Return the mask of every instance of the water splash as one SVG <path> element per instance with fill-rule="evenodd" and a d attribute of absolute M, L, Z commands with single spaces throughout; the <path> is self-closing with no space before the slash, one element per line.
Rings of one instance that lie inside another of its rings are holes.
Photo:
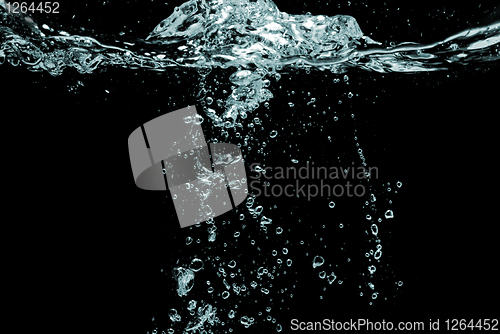
<path fill-rule="evenodd" d="M 364 35 L 355 18 L 347 15 L 293 15 L 280 11 L 272 1 L 226 0 L 217 1 L 191 0 L 179 7 L 166 19 L 159 23 L 145 39 L 114 36 L 114 45 L 106 45 L 89 36 L 70 35 L 63 31 L 56 32 L 44 23 L 41 28 L 34 22 L 27 21 L 27 17 L 19 14 L 10 14 L 0 6 L 0 29 L 2 57 L 15 64 L 15 58 L 33 71 L 45 70 L 54 75 L 60 75 L 65 67 L 73 67 L 82 73 L 90 73 L 99 66 L 121 66 L 131 68 L 139 67 L 160 70 L 173 66 L 194 67 L 213 67 L 260 68 L 269 73 L 293 66 L 300 68 L 314 67 L 321 70 L 330 70 L 337 73 L 351 66 L 381 72 L 402 72 L 429 71 L 450 68 L 451 64 L 467 64 L 494 61 L 500 58 L 497 46 L 500 41 L 500 23 L 463 31 L 438 42 L 424 45 L 408 42 L 391 47 L 386 47 Z M 251 77 L 257 81 L 259 73 Z"/>
<path fill-rule="evenodd" d="M 234 67 L 238 69 L 229 79 L 236 86 L 221 108 L 225 110 L 221 114 L 204 105 L 204 111 L 217 127 L 232 128 L 238 125 L 238 118 L 244 119 L 262 103 L 271 99 L 274 95 L 266 88 L 270 82 L 265 78 L 273 76 L 278 80 L 281 72 L 291 68 L 306 70 L 314 69 L 342 73 L 351 67 L 380 72 L 413 72 L 442 70 L 465 65 L 479 67 L 483 64 L 500 59 L 500 23 L 463 31 L 435 43 L 423 45 L 411 42 L 402 43 L 396 46 L 386 47 L 364 35 L 355 18 L 347 15 L 293 15 L 280 11 L 271 0 L 222 0 L 218 1 L 190 0 L 180 6 L 167 18 L 159 23 L 145 39 L 114 36 L 113 45 L 101 43 L 93 37 L 72 35 L 62 31 L 56 32 L 44 23 L 41 29 L 33 20 L 19 14 L 10 14 L 0 6 L 0 65 L 7 60 L 13 67 L 23 63 L 31 71 L 46 71 L 55 76 L 61 74 L 65 68 L 74 68 L 80 73 L 91 73 L 101 66 L 119 66 L 127 68 L 143 68 L 160 71 L 173 67 L 198 68 L 206 76 L 207 68 L 218 67 L 225 68 Z"/>
<path fill-rule="evenodd" d="M 409 42 L 387 47 L 366 37 L 353 17 L 342 15 L 331 16 L 292 15 L 279 11 L 271 1 L 190 1 L 181 6 L 169 17 L 160 23 L 146 39 L 135 39 L 123 36 L 111 36 L 106 40 L 68 34 L 62 31 L 57 32 L 45 24 L 40 26 L 20 15 L 7 14 L 0 7 L 0 65 L 6 61 L 15 66 L 23 64 L 31 71 L 44 71 L 56 76 L 71 68 L 83 74 L 90 73 L 107 66 L 118 66 L 130 69 L 141 68 L 162 71 L 175 67 L 196 69 L 203 84 L 213 67 L 234 68 L 234 73 L 228 78 L 233 87 L 224 102 L 212 104 L 213 99 L 200 84 L 199 98 L 206 102 L 205 113 L 213 125 L 224 128 L 239 128 L 239 120 L 248 118 L 249 113 L 273 97 L 269 88 L 271 79 L 279 80 L 280 74 L 289 70 L 309 71 L 314 70 L 342 73 L 353 67 L 382 73 L 393 72 L 412 72 L 444 70 L 462 66 L 480 67 L 499 58 L 500 25 L 496 24 L 464 31 L 438 42 L 424 45 Z M 189 333 L 194 333 L 218 322 L 215 308 L 201 301 L 196 313 L 196 300 L 190 300 L 188 308 L 195 317 L 184 329 Z M 177 294 L 183 298 L 193 289 L 195 273 L 203 268 L 203 261 L 194 259 L 188 269 L 180 267 L 174 269 L 173 276 L 177 283 Z M 263 231 L 273 220 L 263 215 L 263 206 L 259 205 L 253 208 L 255 197 L 248 197 L 247 206 L 250 216 L 260 221 Z M 225 290 L 220 297 L 231 300 L 247 288 L 243 284 L 229 283 L 224 279 Z M 217 180 L 224 181 L 215 173 L 199 173 L 200 188 L 215 186 Z M 338 277 L 324 265 L 318 277 L 331 285 Z M 266 288 L 253 281 L 249 284 L 257 294 L 273 294 L 277 288 Z M 378 261 L 382 255 L 382 246 L 378 244 L 376 250 L 369 250 L 365 257 Z M 234 320 L 245 327 L 254 325 L 254 318 L 245 315 Z M 213 220 L 206 222 L 211 243 L 215 240 L 216 227 Z M 257 269 L 257 281 L 271 276 L 271 272 L 264 267 Z M 378 227 L 373 223 L 370 229 L 374 239 L 378 237 Z M 323 265 L 324 259 L 319 257 L 313 261 L 313 268 Z M 371 274 L 376 273 L 376 266 L 363 267 Z M 233 320 L 236 312 L 231 309 L 227 317 Z M 287 259 L 285 268 L 290 269 L 293 259 Z M 180 320 L 180 315 L 172 311 L 171 318 Z M 275 138 L 278 133 L 274 129 L 269 137 Z M 194 238 L 188 237 L 185 244 L 190 245 Z M 215 157 L 216 161 L 224 162 L 224 157 Z M 374 285 L 370 282 L 369 288 L 374 291 Z M 373 291 L 372 298 L 376 298 L 378 293 Z M 344 82 L 350 81 L 346 75 Z M 230 261 L 228 267 L 234 268 Z"/>

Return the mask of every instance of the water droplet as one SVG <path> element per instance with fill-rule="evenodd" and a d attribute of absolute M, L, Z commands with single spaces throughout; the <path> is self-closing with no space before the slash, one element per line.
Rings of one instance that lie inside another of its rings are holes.
<path fill-rule="evenodd" d="M 284 231 L 283 230 L 281 227 L 277 227 L 276 232 L 276 234 L 280 234 Z"/>
<path fill-rule="evenodd" d="M 352 92 L 349 92 L 348 94 L 348 98 L 352 98 L 353 96 Z"/>
<path fill-rule="evenodd" d="M 334 208 L 335 206 L 335 204 L 332 200 L 329 204 L 329 205 L 330 208 Z"/>
<path fill-rule="evenodd" d="M 326 272 L 325 271 L 321 271 L 319 274 L 319 276 L 322 280 L 323 279 L 326 277 Z"/>
<path fill-rule="evenodd" d="M 394 216 L 393 211 L 391 210 L 387 210 L 385 214 L 385 218 L 393 218 Z"/>
<path fill-rule="evenodd" d="M 397 187 L 400 188 L 402 186 L 402 182 L 398 181 L 397 183 Z"/>
<path fill-rule="evenodd" d="M 275 138 L 277 136 L 278 132 L 276 130 L 272 130 L 270 134 L 271 139 L 272 138 Z"/>
<path fill-rule="evenodd" d="M 236 266 L 236 262 L 235 260 L 231 260 L 228 265 L 228 267 L 233 268 Z"/>
<path fill-rule="evenodd" d="M 294 163 L 298 163 L 298 160 L 294 159 L 290 160 Z"/>

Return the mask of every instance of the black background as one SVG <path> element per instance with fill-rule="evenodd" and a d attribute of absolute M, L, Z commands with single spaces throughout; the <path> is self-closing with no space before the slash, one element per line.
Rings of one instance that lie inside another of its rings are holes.
<path fill-rule="evenodd" d="M 284 148 L 298 140 L 304 155 L 325 156 L 320 153 L 326 132 L 318 132 L 318 125 L 332 125 L 339 143 L 335 150 L 355 157 L 355 149 L 347 146 L 355 128 L 368 164 L 378 167 L 386 180 L 403 180 L 403 186 L 394 198 L 395 219 L 380 234 L 390 258 L 383 260 L 404 284 L 395 297 L 370 307 L 353 292 L 361 278 L 346 277 L 346 287 L 319 301 L 320 287 L 310 278 L 310 268 L 300 271 L 295 278 L 302 283 L 285 305 L 277 303 L 275 316 L 286 332 L 291 318 L 312 321 L 331 318 L 383 317 L 387 320 L 427 320 L 431 318 L 490 318 L 498 314 L 496 276 L 497 217 L 489 215 L 497 201 L 496 172 L 496 114 L 498 110 L 498 69 L 497 65 L 479 70 L 468 69 L 416 74 L 379 74 L 356 70 L 349 71 L 350 83 L 334 92 L 322 73 L 316 77 L 288 74 L 270 87 L 274 95 L 268 115 L 263 107 L 256 112 L 268 122 L 259 138 L 263 140 L 273 125 L 283 129 Z M 102 319 L 112 324 L 112 332 L 137 333 L 153 329 L 151 315 L 164 314 L 171 307 L 181 308 L 171 282 L 156 270 L 181 256 L 179 248 L 188 233 L 176 227 L 170 199 L 163 194 L 142 191 L 135 187 L 130 171 L 126 139 L 135 128 L 162 113 L 196 103 L 197 82 L 178 69 L 164 73 L 108 68 L 91 75 L 65 74 L 56 78 L 44 73 L 30 73 L 25 67 L 0 66 L 5 131 L 7 181 L 28 181 L 14 197 L 21 204 L 12 222 L 23 226 L 21 239 L 31 250 L 15 265 L 29 271 L 32 306 L 55 299 L 64 311 L 60 319 L 74 326 L 86 325 L 70 319 L 82 313 L 87 320 Z M 365 34 L 381 42 L 431 42 L 451 35 L 477 23 L 496 3 L 460 5 L 453 2 L 385 2 L 325 4 L 276 3 L 281 10 L 289 13 L 338 14 L 354 15 Z M 174 3 L 117 2 L 109 1 L 104 5 L 87 1 L 87 6 L 61 3 L 62 15 L 48 17 L 53 26 L 59 23 L 68 31 L 80 26 L 106 34 L 129 30 L 130 36 L 143 37 L 173 11 Z M 308 217 L 316 204 L 277 199 L 274 203 L 297 213 L 288 218 L 283 209 L 281 226 L 289 228 L 289 241 L 305 240 L 321 229 L 313 214 L 307 224 L 297 222 L 291 217 Z M 303 90 L 312 89 L 318 101 L 317 110 L 301 103 L 299 108 L 289 112 L 287 91 L 295 90 L 304 98 Z M 347 201 L 335 218 L 363 231 L 366 227 L 358 226 L 360 203 Z M 328 106 L 336 111 L 343 126 L 335 126 L 317 111 Z M 278 141 L 266 164 L 290 159 L 290 151 L 283 153 Z M 308 121 L 309 114 L 317 125 L 298 135 L 291 135 L 295 124 Z M 230 239 L 230 225 L 219 226 L 218 244 Z M 367 241 L 350 236 L 348 255 Z M 260 257 L 240 246 L 241 260 L 245 262 Z M 78 79 L 85 84 L 75 93 L 67 88 L 76 85 Z M 297 252 L 297 265 L 300 269 L 302 249 L 289 246 Z M 341 95 L 349 91 L 357 93 L 352 102 Z M 75 303 L 83 307 L 68 311 L 63 305 Z M 385 287 L 380 293 L 390 297 L 395 291 Z M 258 234 L 258 228 L 248 226 L 248 233 Z M 335 104 L 339 97 L 344 101 L 342 107 Z M 355 113 L 355 123 L 348 120 L 351 113 Z M 346 241 L 332 236 L 332 243 Z M 316 250 L 314 241 L 308 252 Z M 200 248 L 197 255 L 208 254 Z M 205 123 L 205 134 L 211 130 Z M 206 230 L 201 238 L 206 243 Z"/>

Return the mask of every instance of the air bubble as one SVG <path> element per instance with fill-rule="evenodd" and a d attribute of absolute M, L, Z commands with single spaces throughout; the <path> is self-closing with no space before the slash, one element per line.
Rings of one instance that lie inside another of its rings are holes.
<path fill-rule="evenodd" d="M 334 208 L 335 206 L 335 204 L 332 200 L 329 204 L 329 205 L 330 208 Z"/>
<path fill-rule="evenodd" d="M 197 272 L 203 269 L 204 265 L 203 261 L 200 259 L 196 258 L 192 260 L 190 265 L 189 267 L 193 272 Z"/>
<path fill-rule="evenodd" d="M 336 277 L 336 276 L 333 272 L 328 276 L 327 280 L 328 279 L 329 284 L 331 284 L 335 281 Z"/>
<path fill-rule="evenodd" d="M 314 260 L 313 261 L 313 268 L 319 267 L 319 266 L 323 265 L 325 261 L 323 257 L 319 256 L 315 256 Z"/>
<path fill-rule="evenodd" d="M 393 211 L 391 210 L 387 210 L 385 214 L 385 218 L 393 218 L 394 216 Z"/>

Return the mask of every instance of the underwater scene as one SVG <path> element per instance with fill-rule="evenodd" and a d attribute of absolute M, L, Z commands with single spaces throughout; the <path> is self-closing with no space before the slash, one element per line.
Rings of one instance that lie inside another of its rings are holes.
<path fill-rule="evenodd" d="M 365 330 L 498 330 L 497 291 L 495 217 L 486 215 L 498 198 L 494 187 L 497 121 L 500 65 L 500 2 L 332 1 L 211 0 L 161 1 L 11 2 L 0 0 L 0 66 L 2 107 L 11 138 L 20 138 L 14 151 L 28 161 L 30 192 L 24 200 L 43 203 L 37 217 L 53 231 L 46 245 L 54 270 L 76 281 L 63 290 L 90 298 L 114 329 L 105 332 L 153 334 L 281 333 Z M 148 184 L 135 172 L 139 165 L 156 170 Z M 175 167 L 193 175 L 190 179 L 175 179 Z M 189 149 L 176 151 L 182 138 L 191 140 Z M 199 216 L 184 225 L 183 210 Z M 181 110 L 186 116 L 174 124 L 173 114 Z M 65 262 L 66 248 L 79 254 Z M 196 203 L 196 210 L 184 206 L 188 197 Z M 186 137 L 170 140 L 185 129 L 190 129 Z M 88 319 L 102 317 L 89 310 Z M 171 147 L 172 157 L 160 154 Z M 69 329 L 81 326 L 70 322 Z"/>

